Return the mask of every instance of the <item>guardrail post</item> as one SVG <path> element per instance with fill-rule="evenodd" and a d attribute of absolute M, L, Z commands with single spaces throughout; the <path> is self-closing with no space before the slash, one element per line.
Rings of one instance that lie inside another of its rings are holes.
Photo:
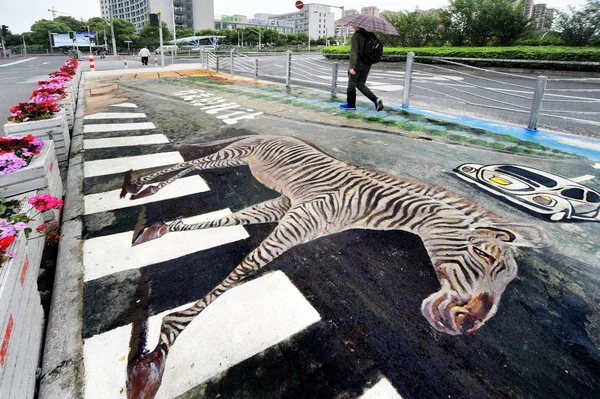
<path fill-rule="evenodd" d="M 287 52 L 287 56 L 286 75 L 286 87 L 289 88 L 290 88 L 291 84 L 291 68 L 292 54 L 291 50 L 288 50 Z"/>
<path fill-rule="evenodd" d="M 200 48 L 200 61 L 202 66 L 204 67 L 204 53 L 202 48 Z"/>
<path fill-rule="evenodd" d="M 336 96 L 337 92 L 337 90 L 338 68 L 339 64 L 335 62 L 332 67 L 332 77 L 331 90 L 331 94 L 332 96 Z"/>
<path fill-rule="evenodd" d="M 539 120 L 539 116 L 541 111 L 544 94 L 547 82 L 547 77 L 543 76 L 538 76 L 536 80 L 536 85 L 533 97 L 532 102 L 529 121 L 527 129 L 533 131 L 537 130 Z"/>
<path fill-rule="evenodd" d="M 234 64 L 233 49 L 231 49 L 230 52 L 230 60 L 231 64 L 230 73 L 233 77 L 234 73 Z"/>
<path fill-rule="evenodd" d="M 412 71 L 415 52 L 408 52 L 407 55 L 404 84 L 403 95 L 402 107 L 409 107 L 409 98 L 411 86 L 412 76 Z"/>
<path fill-rule="evenodd" d="M 257 79 L 258 79 L 259 63 L 259 62 L 258 58 L 255 58 L 255 63 L 254 78 Z"/>
<path fill-rule="evenodd" d="M 221 57 L 215 56 L 216 62 L 216 72 L 219 72 L 219 58 Z"/>

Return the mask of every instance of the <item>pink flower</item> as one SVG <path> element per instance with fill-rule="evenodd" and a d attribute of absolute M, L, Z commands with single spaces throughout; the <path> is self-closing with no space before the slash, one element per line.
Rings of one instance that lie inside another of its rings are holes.
<path fill-rule="evenodd" d="M 41 211 L 45 211 L 51 209 L 58 209 L 58 210 L 62 209 L 63 201 L 59 199 L 48 194 L 42 194 L 30 198 L 28 201 L 29 204 L 33 205 L 36 210 Z"/>

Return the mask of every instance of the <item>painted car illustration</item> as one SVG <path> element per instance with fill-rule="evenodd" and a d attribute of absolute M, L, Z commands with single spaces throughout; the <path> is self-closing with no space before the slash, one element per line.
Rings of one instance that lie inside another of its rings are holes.
<path fill-rule="evenodd" d="M 505 164 L 485 165 L 470 163 L 464 163 L 453 170 L 457 176 L 488 191 L 539 214 L 548 216 L 551 220 L 556 221 L 567 219 L 575 219 L 591 221 L 600 221 L 600 193 L 576 182 L 565 178 L 529 167 Z"/>

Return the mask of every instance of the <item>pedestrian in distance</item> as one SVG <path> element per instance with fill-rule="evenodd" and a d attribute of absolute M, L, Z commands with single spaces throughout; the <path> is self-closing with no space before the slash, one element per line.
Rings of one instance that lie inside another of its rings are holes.
<path fill-rule="evenodd" d="M 377 111 L 383 110 L 384 106 L 382 100 L 377 97 L 373 93 L 366 85 L 366 83 L 372 64 L 366 61 L 363 56 L 363 50 L 368 39 L 373 33 L 369 32 L 362 28 L 354 26 L 354 33 L 351 42 L 350 58 L 348 74 L 349 80 L 347 90 L 347 104 L 340 104 L 340 108 L 346 110 L 356 110 L 356 89 L 360 90 L 359 91 L 373 102 Z"/>
<path fill-rule="evenodd" d="M 140 58 L 141 56 L 141 61 L 143 65 L 148 65 L 148 60 L 151 54 L 149 50 L 145 47 L 141 49 L 138 55 Z"/>

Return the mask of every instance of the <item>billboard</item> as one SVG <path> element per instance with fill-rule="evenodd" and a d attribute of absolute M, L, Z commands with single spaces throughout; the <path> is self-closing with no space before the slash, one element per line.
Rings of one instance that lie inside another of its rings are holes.
<path fill-rule="evenodd" d="M 90 46 L 90 40 L 92 41 L 91 45 L 94 46 L 97 44 L 96 39 L 96 34 L 92 32 L 84 36 L 84 32 L 75 32 L 76 40 L 71 39 L 68 33 L 61 34 L 57 33 L 52 33 L 53 41 L 53 47 L 61 47 L 84 46 Z"/>

